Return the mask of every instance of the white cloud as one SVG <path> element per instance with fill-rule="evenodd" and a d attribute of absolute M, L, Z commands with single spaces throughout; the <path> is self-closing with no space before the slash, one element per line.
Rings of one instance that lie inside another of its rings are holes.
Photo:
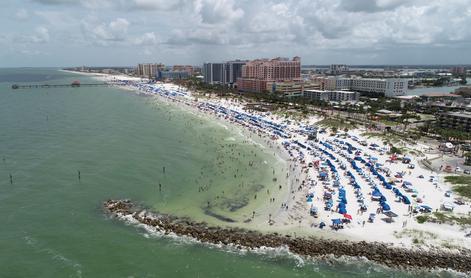
<path fill-rule="evenodd" d="M 107 8 L 111 7 L 117 3 L 121 2 L 119 1 L 105 0 L 32 0 L 35 2 L 48 5 L 60 5 L 64 6 L 69 5 L 81 5 L 89 9 Z"/>
<path fill-rule="evenodd" d="M 169 44 L 180 45 L 196 44 L 209 45 L 220 45 L 227 44 L 231 41 L 228 35 L 224 30 L 220 30 L 216 33 L 213 29 L 205 28 L 195 28 L 193 29 L 177 30 L 173 32 L 172 37 L 168 41 Z"/>
<path fill-rule="evenodd" d="M 49 30 L 45 27 L 37 27 L 36 30 L 36 34 L 32 36 L 33 43 L 34 42 L 41 43 L 48 42 L 50 39 Z"/>
<path fill-rule="evenodd" d="M 147 56 L 149 56 L 153 55 L 153 54 L 152 50 L 151 50 L 147 48 L 145 48 L 143 54 Z"/>
<path fill-rule="evenodd" d="M 190 3 L 194 0 L 174 0 L 170 1 L 164 0 L 32 0 L 41 4 L 50 5 L 57 5 L 61 6 L 72 5 L 79 5 L 91 10 L 102 9 L 110 9 L 114 8 L 120 10 L 127 10 L 131 9 L 138 10 L 165 10 L 167 11 L 176 9 L 188 3 Z"/>
<path fill-rule="evenodd" d="M 117 34 L 127 33 L 128 28 L 130 24 L 126 19 L 122 18 L 117 18 L 117 19 L 109 23 L 109 27 L 111 32 Z"/>
<path fill-rule="evenodd" d="M 43 54 L 44 53 L 38 50 L 23 49 L 19 51 L 21 52 L 20 53 L 24 55 L 35 56 Z"/>
<path fill-rule="evenodd" d="M 52 5 L 61 4 L 72 4 L 77 2 L 74 0 L 34 0 L 32 1 L 38 2 L 44 4 Z"/>
<path fill-rule="evenodd" d="M 159 41 L 155 33 L 153 32 L 148 32 L 139 37 L 135 38 L 134 37 L 133 43 L 137 45 L 146 45 L 146 46 L 150 45 L 154 45 L 158 44 Z"/>
<path fill-rule="evenodd" d="M 207 60 L 203 55 L 223 57 L 227 52 L 233 57 L 240 54 L 241 58 L 272 55 L 276 56 L 291 53 L 316 59 L 324 59 L 319 52 L 346 57 L 367 57 L 388 58 L 389 53 L 413 48 L 426 50 L 433 54 L 433 48 L 460 47 L 471 51 L 471 8 L 468 0 L 243 0 L 31 0 L 36 2 L 35 10 L 30 9 L 31 19 L 26 24 L 32 24 L 29 30 L 34 30 L 36 25 L 43 26 L 48 32 L 36 31 L 32 34 L 17 35 L 8 32 L 2 41 L 16 39 L 21 42 L 49 42 L 51 37 L 66 38 L 63 43 L 67 43 L 67 34 L 74 34 L 73 45 L 83 40 L 92 45 L 113 45 L 127 50 L 138 48 L 140 54 L 159 46 L 159 51 L 155 55 L 172 52 L 186 55 L 192 58 L 190 50 L 198 54 L 196 59 Z M 20 6 L 9 13 L 27 19 L 19 13 Z M 34 16 L 41 18 L 38 22 L 34 22 Z M 126 18 L 132 19 L 132 25 Z"/>
<path fill-rule="evenodd" d="M 0 34 L 0 43 L 4 43 L 8 42 L 8 39 L 6 35 L 4 34 Z"/>
<path fill-rule="evenodd" d="M 82 20 L 82 30 L 85 36 L 86 37 L 93 40 L 92 42 L 101 45 L 106 45 L 111 42 L 119 42 L 127 40 L 127 35 L 128 29 L 130 25 L 129 21 L 123 18 L 118 18 L 106 24 L 107 23 L 99 22 L 95 19 L 89 20 Z"/>
<path fill-rule="evenodd" d="M 34 15 L 38 17 L 42 20 L 47 24 L 56 28 L 70 28 L 77 25 L 77 20 L 70 13 L 62 11 L 43 10 L 39 10 L 34 12 Z"/>
<path fill-rule="evenodd" d="M 49 31 L 46 27 L 42 26 L 40 26 L 35 28 L 34 33 L 29 35 L 17 35 L 13 37 L 13 41 L 22 44 L 31 44 L 46 43 L 50 41 L 50 36 Z"/>
<path fill-rule="evenodd" d="M 231 22 L 240 19 L 244 16 L 244 11 L 240 8 L 236 8 L 233 0 L 194 0 L 194 9 L 199 15 L 203 23 L 213 24 L 217 24 Z"/>
<path fill-rule="evenodd" d="M 28 19 L 29 15 L 29 12 L 27 10 L 23 9 L 19 9 L 16 13 L 15 15 L 17 19 L 22 20 Z"/>
<path fill-rule="evenodd" d="M 132 0 L 125 4 L 130 5 L 131 8 L 146 10 L 171 10 L 175 9 L 184 4 L 183 1 L 179 0 L 174 0 L 170 1 L 166 0 Z"/>

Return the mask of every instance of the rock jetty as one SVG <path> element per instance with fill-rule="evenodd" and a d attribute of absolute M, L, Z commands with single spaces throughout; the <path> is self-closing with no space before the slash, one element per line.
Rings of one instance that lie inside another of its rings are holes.
<path fill-rule="evenodd" d="M 319 257 L 332 255 L 336 257 L 344 256 L 357 257 L 363 257 L 367 259 L 390 267 L 411 269 L 415 268 L 430 269 L 448 269 L 465 273 L 471 273 L 471 252 L 467 250 L 460 250 L 454 253 L 441 251 L 421 251 L 389 246 L 382 243 L 359 242 L 313 238 L 294 238 L 288 235 L 281 235 L 276 233 L 268 234 L 243 229 L 235 228 L 212 227 L 200 222 L 196 222 L 186 218 L 178 218 L 170 215 L 154 213 L 150 213 L 136 206 L 130 200 L 109 200 L 104 203 L 105 210 L 115 216 L 131 216 L 140 223 L 151 226 L 164 233 L 173 233 L 179 236 L 188 236 L 204 243 L 234 245 L 240 248 L 254 249 L 262 247 L 288 247 L 291 252 L 302 256 Z"/>

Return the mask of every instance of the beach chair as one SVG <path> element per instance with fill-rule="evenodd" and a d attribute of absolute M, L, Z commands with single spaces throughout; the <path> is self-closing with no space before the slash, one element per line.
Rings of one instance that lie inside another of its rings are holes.
<path fill-rule="evenodd" d="M 374 223 L 375 218 L 376 214 L 372 213 L 369 215 L 368 222 L 370 223 Z"/>

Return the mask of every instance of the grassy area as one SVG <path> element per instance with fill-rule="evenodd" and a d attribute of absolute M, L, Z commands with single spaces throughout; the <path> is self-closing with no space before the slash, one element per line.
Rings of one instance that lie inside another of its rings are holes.
<path fill-rule="evenodd" d="M 317 123 L 318 125 L 323 127 L 340 130 L 348 129 L 352 129 L 356 128 L 356 127 L 355 123 L 354 123 L 340 119 L 334 118 L 327 118 L 323 120 L 322 120 Z"/>
<path fill-rule="evenodd" d="M 420 215 L 416 217 L 417 222 L 421 224 L 422 224 L 428 221 L 430 217 L 430 215 Z"/>
<path fill-rule="evenodd" d="M 398 126 L 400 123 L 397 122 L 384 119 L 381 119 L 378 121 L 387 126 Z"/>
<path fill-rule="evenodd" d="M 406 237 L 411 238 L 413 243 L 416 244 L 424 244 L 426 240 L 432 240 L 437 239 L 437 235 L 433 233 L 426 231 L 419 230 L 415 229 L 406 229 L 400 232 L 394 231 L 394 235 L 397 239 Z"/>
<path fill-rule="evenodd" d="M 435 118 L 435 116 L 434 115 L 426 114 L 417 114 L 419 115 L 421 120 L 425 121 L 430 120 L 434 120 Z"/>
<path fill-rule="evenodd" d="M 432 222 L 432 223 L 436 222 L 453 224 L 464 225 L 471 225 L 471 217 L 461 216 L 457 216 L 450 213 L 439 212 L 435 212 L 433 213 L 420 215 L 416 217 L 417 222 L 421 224 L 427 222 Z"/>
<path fill-rule="evenodd" d="M 454 191 L 460 195 L 464 197 L 471 198 L 471 176 L 447 176 L 446 178 L 445 176 L 445 181 L 450 183 L 454 185 L 453 190 Z"/>
<path fill-rule="evenodd" d="M 402 138 L 394 134 L 388 133 L 368 132 L 366 132 L 361 134 L 362 137 L 370 138 L 374 137 L 379 138 L 383 140 L 388 144 L 392 144 L 399 143 L 402 139 Z"/>
<path fill-rule="evenodd" d="M 450 241 L 442 241 L 441 246 L 448 249 L 454 250 L 461 249 L 461 246 L 457 244 L 454 244 Z"/>
<path fill-rule="evenodd" d="M 439 212 L 435 212 L 434 215 L 438 220 L 445 222 L 454 222 L 460 225 L 471 225 L 471 217 L 462 217 L 464 216 L 458 217 L 457 216 L 447 213 Z"/>
<path fill-rule="evenodd" d="M 399 135 L 395 133 L 389 133 L 369 132 L 365 132 L 361 134 L 361 136 L 369 139 L 373 137 L 378 138 L 382 140 L 384 145 L 388 144 L 392 145 L 396 148 L 393 151 L 399 154 L 407 155 L 406 154 L 421 156 L 423 155 L 423 153 L 415 149 L 404 147 L 399 146 L 400 143 L 405 143 L 406 140 L 407 142 L 407 138 L 402 137 Z M 409 143 L 413 143 L 415 142 L 411 142 Z"/>
<path fill-rule="evenodd" d="M 299 121 L 305 120 L 309 115 L 305 113 L 302 111 L 292 110 L 288 110 L 278 109 L 272 112 L 272 113 L 278 116 L 283 117 L 287 119 L 291 118 L 292 120 Z"/>

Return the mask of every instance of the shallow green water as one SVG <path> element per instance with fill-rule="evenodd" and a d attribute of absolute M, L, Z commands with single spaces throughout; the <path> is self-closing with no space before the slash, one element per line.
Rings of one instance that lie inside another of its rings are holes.
<path fill-rule="evenodd" d="M 208 200 L 212 212 L 240 221 L 260 204 L 253 201 L 253 193 L 278 185 L 273 180 L 273 168 L 280 172 L 284 165 L 276 160 L 271 152 L 245 142 L 238 132 L 171 106 L 115 88 L 78 88 L 10 90 L 11 84 L 28 80 L 51 83 L 68 83 L 77 78 L 86 81 L 85 77 L 43 69 L 1 69 L 0 83 L 0 277 L 397 277 L 410 276 L 362 263 L 337 263 L 330 265 L 320 262 L 301 262 L 292 256 L 273 251 L 262 254 L 246 254 L 155 236 L 138 227 L 110 219 L 102 213 L 101 203 L 108 198 L 128 198 L 161 211 L 190 216 L 208 221 L 218 222 L 204 213 Z M 254 161 L 254 167 L 248 167 L 249 161 Z M 9 174 L 14 178 L 10 185 Z M 162 191 L 157 187 L 162 183 Z"/>

